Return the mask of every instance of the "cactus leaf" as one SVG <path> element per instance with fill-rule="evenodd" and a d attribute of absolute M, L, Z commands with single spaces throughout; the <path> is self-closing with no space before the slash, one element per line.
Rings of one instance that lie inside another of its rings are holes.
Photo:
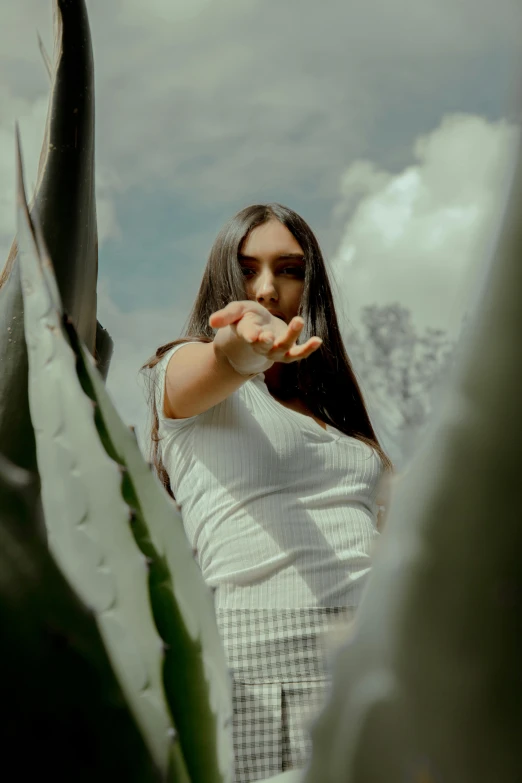
<path fill-rule="evenodd" d="M 134 513 L 133 530 L 138 544 L 150 563 L 150 595 L 157 626 L 166 645 L 164 672 L 165 689 L 178 732 L 192 783 L 216 783 L 229 780 L 233 766 L 231 684 L 221 638 L 217 627 L 212 595 L 204 581 L 187 539 L 179 512 L 143 458 L 133 433 L 121 420 L 88 353 L 77 337 L 72 327 L 68 327 L 70 342 L 78 357 L 77 370 L 83 389 L 95 406 L 95 419 L 100 438 L 111 458 L 120 464 L 124 472 L 124 497 Z"/>
<path fill-rule="evenodd" d="M 204 581 L 187 539 L 179 512 L 143 458 L 133 433 L 121 420 L 85 348 L 75 337 L 73 330 L 69 329 L 71 343 L 78 355 L 77 370 L 84 390 L 96 405 L 96 423 L 100 437 L 110 456 L 125 468 L 124 493 L 127 502 L 134 512 L 133 530 L 140 548 L 150 561 L 150 589 L 152 605 L 158 629 L 166 645 L 164 672 L 165 689 L 180 739 L 192 783 L 216 783 L 229 780 L 233 767 L 231 683 L 221 638 L 217 626 L 212 595 Z"/>
<path fill-rule="evenodd" d="M 35 191 L 32 198 L 30 210 L 37 208 L 46 244 L 52 257 L 61 298 L 65 308 L 91 353 L 95 352 L 103 364 L 103 377 L 106 378 L 112 349 L 110 336 L 98 325 L 96 316 L 97 302 L 96 290 L 98 263 L 98 247 L 94 179 L 94 75 L 91 38 L 85 0 L 52 0 L 54 15 L 54 63 L 47 66 L 51 71 L 51 85 L 47 119 L 40 157 Z M 23 319 L 23 306 L 16 240 L 12 244 L 5 267 L 0 273 L 0 439 L 5 455 L 14 463 L 31 471 L 36 471 L 36 453 L 27 395 L 27 355 Z"/>
<path fill-rule="evenodd" d="M 29 360 L 29 402 L 36 440 L 38 464 L 42 487 L 42 500 L 51 552 L 80 597 L 95 614 L 99 629 L 127 700 L 158 766 L 164 772 L 168 768 L 174 729 L 164 695 L 162 680 L 163 645 L 155 626 L 149 602 L 147 563 L 136 545 L 129 523 L 130 510 L 122 495 L 122 475 L 118 465 L 110 458 L 101 443 L 94 422 L 94 407 L 81 388 L 76 371 L 76 357 L 64 333 L 60 297 L 51 262 L 46 252 L 36 210 L 32 219 L 25 198 L 18 132 L 17 128 L 18 216 L 18 249 L 24 308 L 25 334 Z"/>
<path fill-rule="evenodd" d="M 79 783 L 125 781 L 132 783 L 160 783 L 164 779 L 146 747 L 135 720 L 129 710 L 105 649 L 94 616 L 73 591 L 54 561 L 44 541 L 38 534 L 38 484 L 34 476 L 15 466 L 0 454 L 0 662 L 2 673 L 0 685 L 0 717 L 2 725 L 2 762 L 5 770 L 18 770 L 17 776 L 24 779 L 74 780 Z M 30 737 L 31 753 L 22 753 Z"/>

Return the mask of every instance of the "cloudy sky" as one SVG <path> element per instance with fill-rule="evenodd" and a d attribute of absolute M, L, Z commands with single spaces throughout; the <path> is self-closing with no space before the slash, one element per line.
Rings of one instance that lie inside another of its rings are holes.
<path fill-rule="evenodd" d="M 146 413 L 138 368 L 160 343 L 179 337 L 197 291 L 210 246 L 222 223 L 241 207 L 254 202 L 280 201 L 300 212 L 316 232 L 328 260 L 343 328 L 356 324 L 361 306 L 397 301 L 410 308 L 418 327 L 440 326 L 457 335 L 463 315 L 477 291 L 499 219 L 519 127 L 516 93 L 522 68 L 519 35 L 522 11 L 518 0 L 259 0 L 87 0 L 95 56 L 97 196 L 100 239 L 99 319 L 116 341 L 108 387 L 124 419 L 143 437 Z M 14 181 L 14 122 L 20 122 L 27 186 L 34 184 L 50 89 L 37 44 L 37 30 L 52 55 L 52 0 L 7 0 L 0 4 L 0 251 L 5 258 L 15 230 Z"/>

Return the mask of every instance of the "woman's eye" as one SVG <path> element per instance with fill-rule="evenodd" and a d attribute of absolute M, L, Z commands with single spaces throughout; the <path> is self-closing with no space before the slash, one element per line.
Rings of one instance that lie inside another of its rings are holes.
<path fill-rule="evenodd" d="M 281 273 L 288 273 L 296 275 L 303 276 L 304 274 L 304 268 L 292 266 L 281 269 Z M 255 270 L 245 267 L 241 267 L 241 271 L 244 276 L 248 276 L 250 273 L 254 273 Z"/>

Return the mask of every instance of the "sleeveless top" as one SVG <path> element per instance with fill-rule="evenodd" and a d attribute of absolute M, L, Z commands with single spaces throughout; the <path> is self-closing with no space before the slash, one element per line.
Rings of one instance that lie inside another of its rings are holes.
<path fill-rule="evenodd" d="M 174 420 L 163 415 L 166 367 L 173 354 L 188 342 L 170 348 L 153 369 L 161 454 L 183 521 L 184 527 L 205 581 L 213 590 L 216 609 L 356 607 L 370 569 L 371 554 L 377 535 L 377 489 L 385 467 L 373 448 L 327 424 L 326 431 L 310 417 L 286 408 L 270 395 L 262 372 L 247 381 L 223 401 L 198 415 Z"/>

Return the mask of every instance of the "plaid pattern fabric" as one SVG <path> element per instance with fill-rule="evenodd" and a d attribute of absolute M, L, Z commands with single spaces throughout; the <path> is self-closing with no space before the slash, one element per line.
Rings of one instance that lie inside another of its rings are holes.
<path fill-rule="evenodd" d="M 354 610 L 350 607 L 314 607 L 299 609 L 216 609 L 216 617 L 232 679 L 233 691 L 233 736 L 236 765 L 235 783 L 249 783 L 267 778 L 289 769 L 307 767 L 311 752 L 310 724 L 325 704 L 330 683 L 330 670 L 324 634 L 343 622 L 347 624 L 353 617 Z"/>

